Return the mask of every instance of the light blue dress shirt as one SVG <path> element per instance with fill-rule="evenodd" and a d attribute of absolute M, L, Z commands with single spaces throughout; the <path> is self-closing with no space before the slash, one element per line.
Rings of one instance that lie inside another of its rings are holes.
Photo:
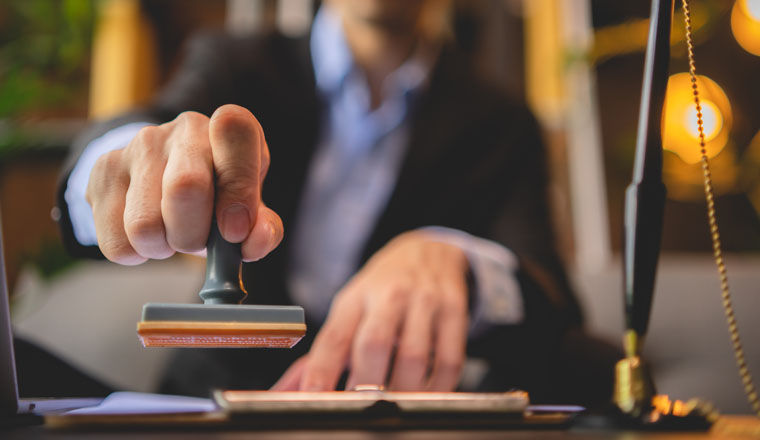
<path fill-rule="evenodd" d="M 310 41 L 317 88 L 327 104 L 322 135 L 309 170 L 297 220 L 292 230 L 287 232 L 292 234 L 288 281 L 295 302 L 303 306 L 310 317 L 321 321 L 326 317 L 333 297 L 358 268 L 360 254 L 395 185 L 409 139 L 409 113 L 413 111 L 416 99 L 426 87 L 433 60 L 417 53 L 383 81 L 383 101 L 372 109 L 366 77 L 354 63 L 338 17 L 324 5 L 315 18 Z M 476 306 L 472 313 L 471 333 L 478 333 L 491 324 L 517 324 L 523 319 L 523 303 L 518 284 L 514 276 L 517 266 L 516 258 L 510 251 L 497 243 L 459 231 L 431 225 L 425 229 L 432 239 L 458 246 L 466 252 L 476 283 Z M 89 145 L 71 174 L 65 195 L 77 240 L 84 245 L 97 244 L 91 210 L 84 197 L 90 173 L 97 157 L 109 151 L 124 147 L 145 124 L 131 124 L 112 130 Z"/>

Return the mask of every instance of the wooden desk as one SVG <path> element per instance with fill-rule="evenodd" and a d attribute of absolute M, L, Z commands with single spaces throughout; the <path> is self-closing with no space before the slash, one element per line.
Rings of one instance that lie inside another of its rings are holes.
<path fill-rule="evenodd" d="M 127 431 L 101 430 L 52 431 L 42 426 L 28 426 L 12 428 L 0 428 L 0 438 L 8 440 L 72 440 L 76 439 L 93 440 L 108 439 L 127 440 L 174 440 L 215 439 L 224 440 L 247 439 L 302 440 L 345 440 L 352 439 L 367 440 L 394 439 L 413 440 L 452 440 L 456 439 L 477 440 L 503 439 L 508 440 L 546 440 L 577 439 L 606 440 L 619 439 L 623 440 L 654 439 L 662 440 L 675 439 L 681 440 L 698 439 L 733 440 L 760 438 L 760 419 L 748 416 L 723 416 L 713 427 L 711 431 L 705 433 L 683 432 L 670 433 L 656 432 L 609 431 L 570 429 L 563 430 L 523 429 L 495 430 L 415 430 L 393 431 L 333 430 L 282 430 L 272 431 L 237 428 L 208 429 L 204 428 L 188 429 L 154 429 L 146 430 L 136 429 Z"/>

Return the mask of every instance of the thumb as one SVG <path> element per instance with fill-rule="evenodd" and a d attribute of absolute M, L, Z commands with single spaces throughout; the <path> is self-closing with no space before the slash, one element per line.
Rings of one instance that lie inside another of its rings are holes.
<path fill-rule="evenodd" d="M 262 164 L 260 151 L 265 148 L 263 130 L 254 116 L 245 108 L 230 104 L 218 108 L 211 117 L 209 124 L 209 133 L 215 176 L 215 211 L 221 234 L 229 242 L 238 243 L 246 239 L 255 224 L 260 198 L 261 185 L 260 176 Z"/>

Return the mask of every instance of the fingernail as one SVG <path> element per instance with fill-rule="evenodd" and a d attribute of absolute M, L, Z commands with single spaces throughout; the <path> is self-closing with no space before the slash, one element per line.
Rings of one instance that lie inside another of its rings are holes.
<path fill-rule="evenodd" d="M 223 209 L 221 221 L 221 230 L 222 234 L 226 240 L 235 243 L 242 242 L 248 235 L 251 228 L 251 217 L 248 208 L 243 205 L 236 204 Z"/>

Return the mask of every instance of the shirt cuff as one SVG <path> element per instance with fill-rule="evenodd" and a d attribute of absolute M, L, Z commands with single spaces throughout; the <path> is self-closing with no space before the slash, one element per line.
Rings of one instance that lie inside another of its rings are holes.
<path fill-rule="evenodd" d="M 111 130 L 88 144 L 73 169 L 68 179 L 64 197 L 67 204 L 74 234 L 76 239 L 81 245 L 88 246 L 97 245 L 97 239 L 92 209 L 85 196 L 91 172 L 98 158 L 104 154 L 125 147 L 143 127 L 154 124 L 143 122 L 134 122 Z"/>
<path fill-rule="evenodd" d="M 420 229 L 431 234 L 434 240 L 456 246 L 464 251 L 468 259 L 473 277 L 475 281 L 474 306 L 471 312 L 470 336 L 475 336 L 482 333 L 493 325 L 512 325 L 521 323 L 524 318 L 524 305 L 516 275 L 518 264 L 517 257 L 507 248 L 496 242 L 473 236 L 463 231 L 439 226 L 428 226 Z"/>

